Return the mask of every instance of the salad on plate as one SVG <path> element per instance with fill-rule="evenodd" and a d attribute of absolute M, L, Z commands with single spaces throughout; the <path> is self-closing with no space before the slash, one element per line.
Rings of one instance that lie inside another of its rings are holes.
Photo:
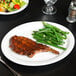
<path fill-rule="evenodd" d="M 10 12 L 18 10 L 23 7 L 23 6 L 27 4 L 24 0 L 0 0 L 0 12 Z"/>

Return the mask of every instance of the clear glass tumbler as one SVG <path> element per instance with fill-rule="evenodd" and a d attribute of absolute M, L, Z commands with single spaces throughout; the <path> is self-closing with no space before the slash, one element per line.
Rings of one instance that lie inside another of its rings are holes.
<path fill-rule="evenodd" d="M 44 0 L 44 1 L 46 5 L 44 5 L 44 8 L 43 6 L 42 11 L 44 14 L 51 15 L 55 14 L 57 11 L 54 5 L 57 1 L 58 0 Z"/>

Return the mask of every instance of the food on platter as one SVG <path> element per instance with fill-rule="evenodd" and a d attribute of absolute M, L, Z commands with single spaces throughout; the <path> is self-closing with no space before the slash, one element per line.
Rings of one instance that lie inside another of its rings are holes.
<path fill-rule="evenodd" d="M 41 43 L 42 43 L 53 46 L 60 49 L 65 50 L 67 49 L 61 46 L 64 44 L 65 44 L 65 40 L 67 39 L 67 34 L 68 36 L 69 32 L 64 31 L 53 25 L 49 24 L 45 22 L 43 22 L 43 24 L 44 28 L 42 28 L 36 31 L 33 31 L 33 35 L 32 33 L 34 39 L 38 42 Z"/>
<path fill-rule="evenodd" d="M 40 52 L 51 52 L 58 55 L 59 53 L 59 52 L 53 49 L 46 45 L 38 43 L 26 37 L 20 36 L 15 36 L 17 35 L 13 36 L 12 36 L 10 40 L 10 48 L 15 52 L 22 55 L 25 55 L 31 58 L 36 54 Z"/>
<path fill-rule="evenodd" d="M 30 35 L 36 40 L 34 42 L 33 40 L 28 38 L 29 37 L 23 36 L 19 36 L 15 35 L 11 37 L 10 42 L 10 48 L 17 53 L 23 55 L 25 55 L 31 58 L 32 57 L 37 53 L 42 52 L 49 52 L 49 51 L 53 53 L 58 55 L 59 53 L 59 51 L 57 51 L 49 47 L 53 46 L 60 49 L 65 50 L 67 49 L 61 45 L 65 44 L 65 40 L 67 39 L 67 34 L 69 34 L 69 32 L 64 31 L 53 25 L 51 25 L 45 22 L 41 22 L 43 23 L 43 28 L 36 30 L 38 31 L 32 31 L 34 32 Z"/>
<path fill-rule="evenodd" d="M 10 12 L 18 10 L 23 7 L 23 6 L 27 4 L 24 0 L 0 0 L 0 12 Z"/>

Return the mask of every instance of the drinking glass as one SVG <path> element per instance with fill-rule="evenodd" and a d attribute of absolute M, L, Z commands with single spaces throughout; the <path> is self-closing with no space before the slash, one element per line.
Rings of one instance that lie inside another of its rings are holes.
<path fill-rule="evenodd" d="M 44 1 L 46 5 L 45 4 L 42 10 L 43 13 L 48 15 L 52 15 L 56 13 L 57 11 L 54 5 L 57 1 L 58 0 L 44 0 Z"/>

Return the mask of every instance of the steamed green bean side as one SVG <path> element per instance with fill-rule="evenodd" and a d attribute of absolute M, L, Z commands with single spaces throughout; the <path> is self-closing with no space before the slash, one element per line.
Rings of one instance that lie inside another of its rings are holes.
<path fill-rule="evenodd" d="M 65 41 L 63 41 L 67 39 L 67 34 L 69 34 L 69 32 L 67 32 L 63 31 L 55 26 L 49 24 L 44 22 L 42 22 L 44 26 L 44 28 L 40 29 L 37 31 L 33 31 L 33 35 L 32 33 L 34 40 L 35 38 L 37 42 L 42 43 L 53 46 L 60 49 L 65 50 L 67 49 L 61 46 L 61 45 L 65 44 Z"/>

